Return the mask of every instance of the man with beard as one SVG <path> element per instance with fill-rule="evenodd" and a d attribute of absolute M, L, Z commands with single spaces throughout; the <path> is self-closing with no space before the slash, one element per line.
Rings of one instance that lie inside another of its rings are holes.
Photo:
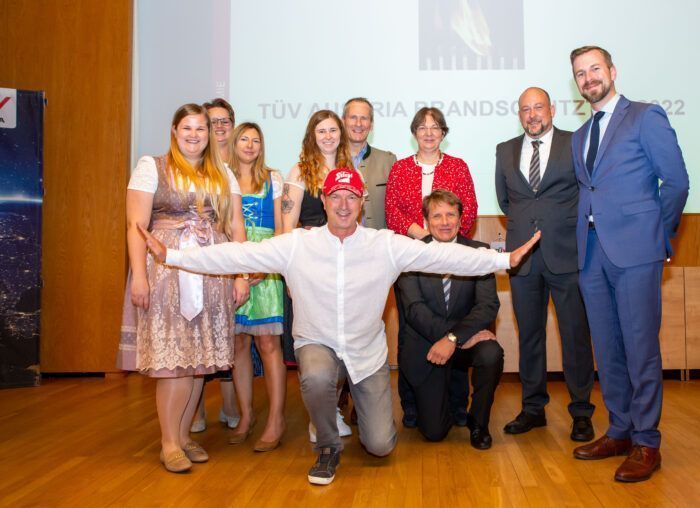
<path fill-rule="evenodd" d="M 551 294 L 555 306 L 561 339 L 563 372 L 571 399 L 568 409 L 573 421 L 570 437 L 575 441 L 590 441 L 595 436 L 591 420 L 594 407 L 589 401 L 594 380 L 593 357 L 586 315 L 578 286 L 576 235 L 576 217 L 578 190 L 571 152 L 571 132 L 559 130 L 552 125 L 555 109 L 546 90 L 533 87 L 525 90 L 519 98 L 519 118 L 526 133 L 496 146 L 496 190 L 500 207 L 507 216 L 506 249 L 512 247 L 539 230 L 543 232 L 543 239 L 522 264 L 509 272 L 513 306 L 519 330 L 519 371 L 522 387 L 522 409 L 519 415 L 505 426 L 504 431 L 509 434 L 518 434 L 546 425 L 545 406 L 549 400 L 546 385 L 547 368 L 546 339 L 547 308 Z"/>
<path fill-rule="evenodd" d="M 628 455 L 615 474 L 616 481 L 634 482 L 648 479 L 661 464 L 659 423 L 662 403 L 662 369 L 658 335 L 661 321 L 661 279 L 664 261 L 672 255 L 669 239 L 675 236 L 688 194 L 688 176 L 676 136 L 663 109 L 656 105 L 630 101 L 615 91 L 616 69 L 608 52 L 600 47 L 586 46 L 573 50 L 570 56 L 575 81 L 582 96 L 591 104 L 593 115 L 572 137 L 572 147 L 576 173 L 580 188 L 577 223 L 578 265 L 580 269 L 580 286 L 588 316 L 604 402 L 609 412 L 609 426 L 604 436 L 592 443 L 574 449 L 574 456 L 579 459 L 601 459 L 618 455 Z"/>
<path fill-rule="evenodd" d="M 397 161 L 396 156 L 391 152 L 380 150 L 369 145 L 367 140 L 373 127 L 373 106 L 366 98 L 357 97 L 349 100 L 345 103 L 342 117 L 348 138 L 354 166 L 362 175 L 366 185 L 367 193 L 363 210 L 363 225 L 376 229 L 386 228 L 385 211 L 385 194 L 387 178 L 392 165 Z"/>

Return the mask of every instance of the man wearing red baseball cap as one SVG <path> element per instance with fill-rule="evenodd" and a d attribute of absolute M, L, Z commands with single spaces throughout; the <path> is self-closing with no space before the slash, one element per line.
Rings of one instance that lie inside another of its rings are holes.
<path fill-rule="evenodd" d="M 337 168 L 328 174 L 324 183 L 322 198 L 328 218 L 327 225 L 307 230 L 303 228 L 256 243 L 226 243 L 180 251 L 167 248 L 145 230 L 141 230 L 153 255 L 159 262 L 196 272 L 211 274 L 229 274 L 258 272 L 283 274 L 292 296 L 294 317 L 293 331 L 295 352 L 299 366 L 302 398 L 317 432 L 315 448 L 318 458 L 307 474 L 310 483 L 325 485 L 333 481 L 343 446 L 336 423 L 337 385 L 347 378 L 357 413 L 360 441 L 368 452 L 377 456 L 387 456 L 396 445 L 396 431 L 393 420 L 387 347 L 382 315 L 389 290 L 400 274 L 407 271 L 462 275 L 482 275 L 517 265 L 539 239 L 539 232 L 528 242 L 511 253 L 501 253 L 488 249 L 475 249 L 456 243 L 433 242 L 428 244 L 386 231 L 362 227 L 358 221 L 363 204 L 364 184 L 358 173 L 348 168 Z"/>

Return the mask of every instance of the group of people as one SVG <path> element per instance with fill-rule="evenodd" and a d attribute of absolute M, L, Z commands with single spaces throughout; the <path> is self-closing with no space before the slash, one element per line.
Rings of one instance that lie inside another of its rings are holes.
<path fill-rule="evenodd" d="M 591 394 L 594 378 L 592 343 L 610 425 L 600 439 L 573 449 L 578 460 L 626 455 L 614 479 L 627 482 L 646 480 L 660 465 L 661 365 L 658 336 L 661 315 L 660 276 L 688 194 L 688 176 L 674 132 L 661 107 L 629 101 L 615 91 L 616 69 L 607 50 L 587 45 L 570 53 L 574 80 L 595 114 L 575 134 L 553 128 L 554 106 L 544 88 L 528 87 L 519 98 L 519 117 L 525 133 L 497 146 L 495 180 L 499 204 L 507 218 L 506 254 L 468 238 L 478 212 L 474 186 L 466 162 L 442 152 L 439 146 L 449 130 L 443 114 L 436 107 L 417 110 L 410 127 L 419 150 L 402 160 L 367 143 L 373 124 L 373 105 L 365 98 L 349 99 L 341 117 L 325 109 L 310 116 L 298 161 L 285 178 L 265 165 L 263 131 L 254 122 L 234 126 L 234 110 L 222 99 L 179 107 L 172 120 L 170 149 L 165 156 L 140 158 L 127 190 L 127 235 L 130 269 L 125 298 L 118 366 L 157 378 L 156 399 L 162 442 L 161 460 L 168 471 L 181 472 L 209 459 L 206 451 L 189 436 L 205 415 L 197 415 L 205 378 L 223 371 L 221 421 L 232 427 L 229 443 L 243 443 L 253 431 L 251 351 L 260 357 L 269 399 L 267 423 L 253 449 L 264 452 L 277 448 L 283 435 L 286 387 L 285 350 L 292 350 L 318 456 L 307 476 L 313 485 L 333 482 L 343 446 L 338 408 L 339 388 L 347 382 L 356 414 L 360 441 L 369 453 L 385 457 L 395 448 L 397 435 L 393 419 L 386 338 L 381 318 L 389 292 L 393 286 L 399 311 L 399 385 L 404 427 L 416 427 L 430 442 L 444 439 L 453 424 L 469 427 L 472 447 L 490 448 L 489 415 L 503 367 L 503 353 L 492 328 L 499 308 L 493 271 L 508 269 L 519 336 L 522 410 L 503 430 L 516 435 L 546 425 L 546 315 L 550 294 L 555 304 L 562 344 L 563 370 L 571 399 L 572 441 L 593 441 Z"/>

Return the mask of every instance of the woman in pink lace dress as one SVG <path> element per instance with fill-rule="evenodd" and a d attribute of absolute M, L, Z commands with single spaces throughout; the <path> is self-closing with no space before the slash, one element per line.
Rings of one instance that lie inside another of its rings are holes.
<path fill-rule="evenodd" d="M 202 375 L 232 368 L 233 358 L 234 310 L 247 296 L 247 281 L 231 278 L 198 275 L 154 263 L 146 253 L 146 245 L 135 225 L 146 227 L 168 247 L 184 249 L 191 246 L 245 240 L 240 191 L 233 175 L 224 165 L 216 148 L 209 118 L 204 108 L 195 104 L 186 104 L 178 109 L 173 117 L 169 152 L 165 156 L 141 158 L 132 174 L 127 193 L 127 236 L 130 270 L 126 288 L 118 366 L 126 370 L 134 370 L 157 379 L 156 402 L 161 432 L 161 460 L 168 471 L 181 472 L 190 469 L 193 462 L 204 462 L 209 459 L 205 450 L 189 438 L 189 429 L 202 387 Z"/>

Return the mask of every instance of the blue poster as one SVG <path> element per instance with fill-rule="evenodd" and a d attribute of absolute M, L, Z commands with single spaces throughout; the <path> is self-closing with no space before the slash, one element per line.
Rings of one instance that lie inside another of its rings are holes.
<path fill-rule="evenodd" d="M 41 225 L 43 190 L 43 136 L 44 92 L 0 88 L 0 387 L 32 386 L 39 383 L 39 345 L 41 266 Z"/>

